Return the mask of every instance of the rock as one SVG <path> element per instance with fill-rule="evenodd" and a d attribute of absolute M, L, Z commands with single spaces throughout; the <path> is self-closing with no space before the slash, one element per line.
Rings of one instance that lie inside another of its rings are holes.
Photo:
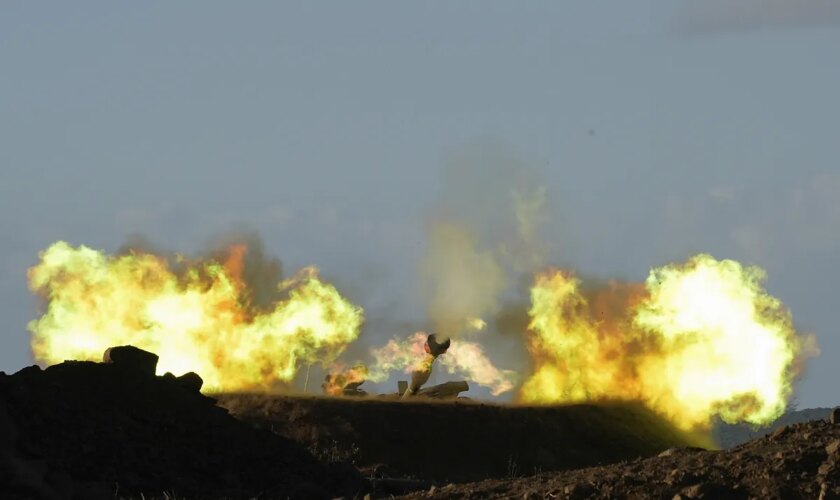
<path fill-rule="evenodd" d="M 835 439 L 828 445 L 827 445 L 825 449 L 827 454 L 831 457 L 837 456 L 840 451 L 840 439 Z"/>
<path fill-rule="evenodd" d="M 791 430 L 790 426 L 784 426 L 777 429 L 770 434 L 769 438 L 773 440 L 776 440 L 784 436 L 790 432 Z"/>
<path fill-rule="evenodd" d="M 590 497 L 594 494 L 595 490 L 594 485 L 587 483 L 580 483 L 576 484 L 572 484 L 564 488 L 564 492 L 566 496 L 570 499 L 581 499 Z"/>
<path fill-rule="evenodd" d="M 832 409 L 829 420 L 832 424 L 840 424 L 840 407 L 835 407 L 837 408 Z"/>
<path fill-rule="evenodd" d="M 705 495 L 705 490 L 708 489 L 704 483 L 699 483 L 701 484 L 696 484 L 683 489 L 681 492 L 681 494 L 690 499 L 703 498 Z"/>
<path fill-rule="evenodd" d="M 672 469 L 664 479 L 664 483 L 673 486 L 679 486 L 692 483 L 700 479 L 698 475 L 690 471 L 687 472 L 679 469 Z"/>
<path fill-rule="evenodd" d="M 709 482 L 705 481 L 685 488 L 680 492 L 681 498 L 694 499 L 715 499 L 730 498 L 734 495 L 738 496 L 736 492 L 733 488 L 714 482 Z"/>
<path fill-rule="evenodd" d="M 103 356 L 103 363 L 110 364 L 131 369 L 149 376 L 154 376 L 156 372 L 156 367 L 159 357 L 155 354 L 138 348 L 133 346 L 128 345 L 107 348 Z"/>
<path fill-rule="evenodd" d="M 203 381 L 201 377 L 194 372 L 189 372 L 183 375 L 182 375 L 176 379 L 177 384 L 191 391 L 198 393 L 203 385 Z"/>
<path fill-rule="evenodd" d="M 663 451 L 656 456 L 661 457 L 659 458 L 669 457 L 673 455 L 677 452 L 678 448 L 670 448 Z"/>
<path fill-rule="evenodd" d="M 832 488 L 830 484 L 823 482 L 820 486 L 819 500 L 836 500 L 840 498 L 840 494 L 838 494 L 837 488 Z"/>

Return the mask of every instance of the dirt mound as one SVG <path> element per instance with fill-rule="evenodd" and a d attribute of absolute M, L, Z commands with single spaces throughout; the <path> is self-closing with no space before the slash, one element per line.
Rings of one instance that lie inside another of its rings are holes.
<path fill-rule="evenodd" d="M 331 398 L 228 394 L 215 397 L 238 418 L 304 444 L 318 455 L 327 458 L 350 460 L 367 472 L 394 477 L 442 481 L 469 481 L 490 478 L 503 478 L 543 470 L 561 470 L 615 462 L 640 456 L 652 456 L 670 447 L 707 444 L 684 434 L 640 405 L 626 404 L 575 405 L 559 407 L 520 407 L 485 404 L 461 400 L 454 402 L 432 401 L 396 401 L 373 398 Z"/>
<path fill-rule="evenodd" d="M 823 420 L 783 427 L 764 437 L 724 451 L 708 451 L 694 448 L 670 449 L 652 458 L 635 460 L 612 465 L 558 473 L 543 474 L 508 480 L 490 480 L 472 484 L 452 485 L 412 495 L 406 498 L 586 498 L 611 499 L 615 498 L 732 499 L 840 499 L 840 426 Z"/>
<path fill-rule="evenodd" d="M 747 424 L 728 424 L 720 420 L 715 423 L 712 433 L 712 438 L 719 448 L 730 448 L 760 437 L 772 432 L 781 427 L 797 423 L 807 422 L 822 419 L 828 419 L 831 413 L 832 408 L 813 408 L 809 409 L 797 410 L 787 412 L 769 425 L 758 427 Z"/>
<path fill-rule="evenodd" d="M 198 390 L 202 381 L 194 374 L 178 378 L 169 374 L 158 378 L 144 369 L 120 363 L 67 362 L 41 370 L 35 365 L 10 376 L 0 373 L 0 482 L 3 498 L 72 498 L 87 499 L 162 495 L 195 498 L 241 497 L 284 498 L 299 493 L 306 497 L 352 495 L 367 487 L 358 472 L 349 465 L 322 464 L 298 444 L 239 422 Z M 148 361 L 138 357 L 141 368 Z"/>

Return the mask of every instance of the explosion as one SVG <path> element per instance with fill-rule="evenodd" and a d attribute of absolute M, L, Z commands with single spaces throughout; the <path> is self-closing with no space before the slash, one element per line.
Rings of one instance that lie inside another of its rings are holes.
<path fill-rule="evenodd" d="M 358 365 L 348 369 L 338 369 L 332 373 L 328 373 L 322 386 L 324 394 L 332 396 L 340 396 L 344 395 L 346 388 L 351 387 L 356 388 L 367 380 L 368 376 L 367 369 L 364 365 Z"/>
<path fill-rule="evenodd" d="M 494 396 L 513 390 L 522 379 L 518 400 L 524 403 L 567 403 L 616 399 L 641 401 L 685 430 L 706 427 L 717 414 L 727 422 L 769 423 L 783 413 L 802 359 L 817 352 L 812 337 L 798 335 L 783 304 L 763 290 L 764 271 L 700 254 L 682 264 L 653 269 L 644 284 L 611 282 L 606 286 L 586 287 L 569 272 L 556 269 L 538 273 L 531 291 L 530 319 L 525 336 L 534 367 L 529 375 L 497 368 L 487 356 L 481 343 L 458 337 L 437 362 L 445 370 L 488 388 Z M 307 268 L 276 286 L 284 295 L 258 304 L 243 272 L 248 246 L 234 245 L 208 259 L 167 259 L 144 251 L 115 256 L 58 241 L 41 254 L 41 262 L 29 270 L 30 287 L 47 300 L 45 315 L 29 324 L 35 360 L 48 365 L 68 359 L 99 360 L 107 346 L 130 344 L 160 354 L 159 371 L 200 373 L 209 391 L 273 390 L 293 380 L 300 366 L 318 364 L 331 370 L 323 386 L 328 394 L 340 395 L 366 381 L 382 382 L 394 371 L 411 372 L 424 369 L 426 333 L 418 332 L 403 340 L 392 339 L 370 352 L 373 362 L 342 369 L 337 360 L 348 345 L 359 337 L 363 319 L 362 310 L 346 301 L 333 286 L 320 280 L 316 268 Z M 479 316 L 451 316 L 457 333 L 479 332 L 488 326 Z M 492 341 L 491 334 L 476 335 L 484 343 Z"/>
<path fill-rule="evenodd" d="M 810 338 L 797 336 L 790 316 L 781 302 L 763 290 L 764 271 L 729 260 L 718 261 L 707 255 L 698 255 L 683 265 L 673 265 L 653 270 L 643 286 L 615 284 L 587 295 L 576 278 L 559 270 L 538 274 L 531 295 L 529 346 L 535 360 L 535 371 L 521 388 L 521 401 L 545 403 L 576 402 L 609 399 L 640 400 L 686 430 L 706 426 L 717 413 L 727 422 L 769 423 L 784 411 L 796 370 L 796 360 L 810 352 Z"/>
<path fill-rule="evenodd" d="M 269 390 L 279 383 L 292 381 L 301 363 L 331 363 L 358 336 L 363 319 L 362 310 L 342 298 L 333 286 L 320 280 L 316 268 L 305 268 L 293 278 L 277 285 L 287 296 L 264 309 L 253 305 L 241 274 L 246 246 L 231 246 L 224 261 L 178 259 L 177 265 L 171 265 L 166 259 L 147 253 L 110 256 L 83 246 L 75 248 L 58 241 L 41 254 L 41 262 L 29 270 L 30 288 L 47 299 L 45 315 L 29 324 L 34 358 L 49 365 L 66 359 L 99 360 L 106 347 L 129 344 L 157 353 L 160 357 L 158 371 L 178 373 L 193 371 L 202 375 L 208 391 Z"/>
<path fill-rule="evenodd" d="M 516 377 L 515 371 L 497 369 L 485 354 L 481 345 L 475 342 L 459 340 L 451 345 L 446 353 L 441 355 L 438 362 L 451 374 L 458 374 L 482 386 L 488 387 L 494 396 L 513 390 Z M 425 355 L 424 350 L 427 334 L 423 332 L 416 332 L 403 342 L 392 338 L 384 347 L 372 351 L 375 362 L 367 371 L 368 379 L 379 382 L 386 379 L 391 371 L 398 370 L 407 374 L 414 371 L 426 369 L 423 365 L 428 359 Z"/>

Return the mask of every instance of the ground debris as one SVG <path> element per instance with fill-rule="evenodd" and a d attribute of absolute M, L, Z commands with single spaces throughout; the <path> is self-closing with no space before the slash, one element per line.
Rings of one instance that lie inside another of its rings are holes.
<path fill-rule="evenodd" d="M 444 494 L 434 494 L 431 498 L 522 498 L 524 493 L 537 497 L 563 499 L 588 498 L 600 499 L 617 498 L 637 499 L 648 498 L 665 498 L 677 500 L 700 499 L 821 499 L 840 498 L 840 427 L 821 419 L 805 423 L 788 426 L 764 438 L 759 438 L 731 449 L 719 451 L 706 451 L 693 448 L 670 448 L 650 458 L 569 471 L 543 473 L 537 476 L 508 479 L 492 479 L 479 482 L 455 485 Z"/>

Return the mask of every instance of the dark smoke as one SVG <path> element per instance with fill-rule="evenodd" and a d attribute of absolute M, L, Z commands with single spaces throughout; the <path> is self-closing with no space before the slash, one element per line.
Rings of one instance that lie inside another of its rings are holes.
<path fill-rule="evenodd" d="M 230 257 L 231 247 L 243 244 L 246 248 L 243 261 L 242 278 L 246 286 L 247 300 L 249 304 L 258 309 L 265 309 L 284 297 L 284 292 L 277 288 L 283 278 L 282 263 L 278 258 L 267 255 L 262 239 L 256 231 L 244 230 L 238 230 L 222 233 L 212 238 L 203 251 L 198 252 L 195 257 L 187 256 L 188 261 L 195 258 L 223 263 Z M 136 233 L 128 236 L 126 242 L 118 250 L 117 255 L 126 255 L 130 253 L 140 253 L 151 254 L 165 259 L 172 271 L 179 275 L 187 268 L 179 262 L 178 252 L 158 246 L 143 234 Z"/>
<path fill-rule="evenodd" d="M 262 238 L 254 231 L 237 231 L 222 234 L 214 238 L 211 244 L 211 257 L 218 261 L 223 262 L 230 256 L 230 248 L 236 245 L 245 245 L 246 251 L 244 257 L 242 277 L 247 286 L 251 304 L 259 309 L 270 307 L 274 303 L 283 298 L 283 292 L 277 288 L 283 277 L 282 263 L 278 258 L 267 256 Z"/>

